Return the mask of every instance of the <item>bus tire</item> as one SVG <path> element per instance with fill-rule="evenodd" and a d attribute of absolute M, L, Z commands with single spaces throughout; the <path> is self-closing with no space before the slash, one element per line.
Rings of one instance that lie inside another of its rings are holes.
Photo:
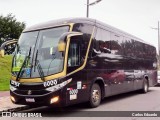
<path fill-rule="evenodd" d="M 149 90 L 149 85 L 148 80 L 144 79 L 142 91 L 142 93 L 147 93 Z"/>
<path fill-rule="evenodd" d="M 90 107 L 94 108 L 99 106 L 101 101 L 101 97 L 102 97 L 100 86 L 98 84 L 94 83 L 92 86 L 90 93 L 90 97 L 89 101 Z"/>

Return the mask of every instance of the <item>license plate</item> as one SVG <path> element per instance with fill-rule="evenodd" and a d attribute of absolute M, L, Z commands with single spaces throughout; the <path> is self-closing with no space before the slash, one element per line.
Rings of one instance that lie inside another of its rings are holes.
<path fill-rule="evenodd" d="M 26 102 L 35 102 L 35 99 L 33 98 L 26 98 Z"/>

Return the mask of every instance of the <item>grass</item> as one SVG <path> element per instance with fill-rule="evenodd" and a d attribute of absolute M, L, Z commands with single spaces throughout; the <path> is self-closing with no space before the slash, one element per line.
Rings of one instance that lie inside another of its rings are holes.
<path fill-rule="evenodd" d="M 1 58 L 0 56 L 0 91 L 8 91 L 9 89 L 9 84 L 11 76 L 11 66 L 12 56 L 8 55 L 7 55 L 5 56 L 3 57 L 5 58 Z"/>

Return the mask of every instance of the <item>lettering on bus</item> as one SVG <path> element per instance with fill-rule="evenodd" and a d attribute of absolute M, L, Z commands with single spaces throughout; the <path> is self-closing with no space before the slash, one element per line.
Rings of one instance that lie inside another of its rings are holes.
<path fill-rule="evenodd" d="M 11 84 L 15 86 L 15 87 L 19 87 L 20 83 L 15 81 L 11 80 Z"/>
<path fill-rule="evenodd" d="M 70 96 L 70 100 L 74 100 L 77 99 L 78 89 L 73 89 L 69 91 Z"/>
<path fill-rule="evenodd" d="M 49 80 L 51 81 L 47 81 L 43 83 L 44 87 L 49 87 L 50 86 L 57 85 L 57 80 Z"/>

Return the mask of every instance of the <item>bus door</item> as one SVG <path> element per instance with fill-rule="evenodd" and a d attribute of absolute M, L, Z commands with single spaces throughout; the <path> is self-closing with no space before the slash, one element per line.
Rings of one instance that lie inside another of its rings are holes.
<path fill-rule="evenodd" d="M 72 81 L 67 87 L 67 104 L 73 104 L 85 101 L 87 100 L 87 92 L 84 91 L 86 91 L 87 79 L 87 72 L 86 70 L 82 68 L 82 66 L 84 63 L 84 59 L 86 54 L 86 50 L 83 48 L 83 44 L 82 41 L 83 37 L 81 36 L 73 36 L 75 37 L 71 37 L 70 42 L 68 54 L 68 60 L 67 75 Z"/>

